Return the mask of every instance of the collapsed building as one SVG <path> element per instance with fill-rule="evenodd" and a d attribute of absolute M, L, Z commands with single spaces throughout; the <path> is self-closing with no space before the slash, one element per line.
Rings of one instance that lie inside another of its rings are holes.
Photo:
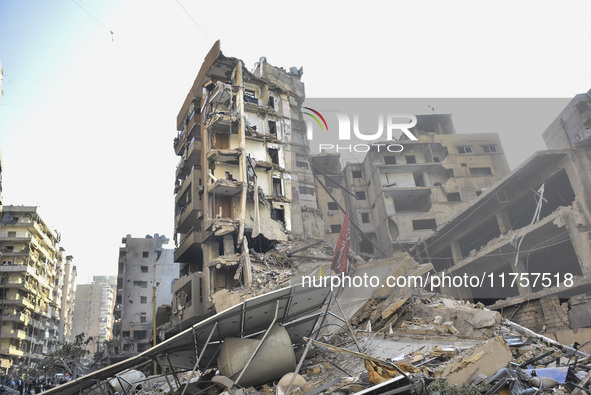
<path fill-rule="evenodd" d="M 356 251 L 384 257 L 404 252 L 429 235 L 441 224 L 447 220 L 455 213 L 468 207 L 474 199 L 509 172 L 509 168 L 497 133 L 457 134 L 450 115 L 445 114 L 416 115 L 417 124 L 413 131 L 418 140 L 401 140 L 404 149 L 400 152 L 392 152 L 373 146 L 361 163 L 348 162 L 344 169 L 346 184 L 351 193 L 347 195 L 349 203 L 351 220 L 357 223 L 360 229 L 352 233 L 351 244 Z"/>
<path fill-rule="evenodd" d="M 263 56 L 250 73 L 241 60 L 223 55 L 218 40 L 208 53 L 177 117 L 178 136 L 174 139 L 174 151 L 180 158 L 176 173 L 175 200 L 175 261 L 180 263 L 180 278 L 174 285 L 172 326 L 178 329 L 185 328 L 213 312 L 214 293 L 252 283 L 249 250 L 265 252 L 277 243 L 289 242 L 290 235 L 305 235 L 321 239 L 324 231 L 321 216 L 316 204 L 315 185 L 309 161 L 309 148 L 301 108 L 305 96 L 304 85 L 301 81 L 302 69 L 292 68 L 288 71 L 270 65 Z"/>

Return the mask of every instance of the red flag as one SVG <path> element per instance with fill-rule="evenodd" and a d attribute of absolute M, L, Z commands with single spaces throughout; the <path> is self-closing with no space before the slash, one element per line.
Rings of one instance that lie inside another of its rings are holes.
<path fill-rule="evenodd" d="M 337 275 L 345 271 L 347 267 L 349 254 L 350 242 L 350 236 L 349 215 L 347 209 L 345 216 L 341 229 L 339 237 L 336 245 L 334 254 L 331 266 L 331 268 Z"/>

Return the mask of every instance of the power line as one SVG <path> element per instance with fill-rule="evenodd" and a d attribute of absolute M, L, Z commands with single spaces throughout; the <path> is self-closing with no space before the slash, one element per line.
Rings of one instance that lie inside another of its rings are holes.
<path fill-rule="evenodd" d="M 211 39 L 211 38 L 200 25 L 190 14 L 179 1 L 180 0 L 176 0 L 176 1 L 183 10 L 190 18 L 196 25 L 207 37 Z"/>
<path fill-rule="evenodd" d="M 108 30 L 111 35 L 112 41 L 114 41 L 113 34 L 114 36 L 114 32 L 103 23 L 97 18 L 93 15 L 75 0 L 72 0 L 73 3 L 103 27 Z"/>

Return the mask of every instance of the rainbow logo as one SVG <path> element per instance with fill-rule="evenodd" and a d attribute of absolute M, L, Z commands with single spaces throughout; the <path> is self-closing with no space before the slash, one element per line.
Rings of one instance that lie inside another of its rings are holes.
<path fill-rule="evenodd" d="M 325 126 L 327 131 L 328 131 L 328 126 L 326 121 L 324 117 L 317 111 L 311 108 L 307 107 L 303 107 L 303 108 L 312 112 L 318 116 L 321 119 Z M 307 115 L 308 115 L 314 119 L 318 124 L 320 126 L 321 130 L 325 130 L 324 129 L 321 122 L 320 121 L 316 116 L 312 114 L 307 112 L 302 112 Z"/>

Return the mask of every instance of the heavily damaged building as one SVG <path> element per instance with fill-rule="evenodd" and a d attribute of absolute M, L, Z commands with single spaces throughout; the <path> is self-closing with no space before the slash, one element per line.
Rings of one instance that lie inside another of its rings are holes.
<path fill-rule="evenodd" d="M 180 262 L 180 279 L 174 284 L 173 323 L 174 328 L 184 328 L 212 312 L 213 296 L 216 292 L 250 284 L 252 280 L 248 251 L 265 252 L 278 242 L 287 242 L 292 234 L 321 238 L 324 232 L 320 211 L 317 207 L 315 185 L 309 161 L 309 147 L 301 111 L 305 87 L 301 81 L 302 69 L 293 68 L 288 71 L 270 65 L 263 56 L 250 73 L 241 60 L 224 56 L 217 41 L 209 52 L 179 113 L 177 121 L 178 134 L 174 141 L 175 152 L 180 158 L 176 173 L 175 200 L 175 261 Z"/>
<path fill-rule="evenodd" d="M 172 288 L 174 282 L 178 277 L 179 265 L 173 261 L 173 250 L 164 248 L 169 241 L 164 235 L 155 234 L 152 238 L 149 234 L 144 238 L 133 238 L 129 235 L 121 240 L 123 245 L 119 250 L 119 257 L 116 296 L 115 300 L 113 334 L 113 352 L 118 355 L 118 359 L 126 358 L 139 354 L 151 346 L 151 338 L 153 334 L 153 324 L 155 307 L 169 304 L 173 297 Z"/>
<path fill-rule="evenodd" d="M 573 322 L 569 322 L 568 307 L 560 304 L 573 296 L 591 291 L 591 245 L 590 241 L 591 217 L 591 152 L 587 149 L 538 151 L 510 174 L 480 196 L 472 205 L 438 228 L 436 232 L 413 248 L 411 252 L 418 261 L 431 262 L 440 276 L 473 276 L 480 279 L 477 285 L 461 286 L 442 282 L 441 292 L 460 298 L 481 301 L 487 304 L 496 302 L 492 308 L 505 309 L 516 320 L 535 330 L 556 330 L 572 327 L 591 327 L 585 304 L 581 304 Z M 547 306 L 534 301 L 541 298 L 553 298 Z"/>
<path fill-rule="evenodd" d="M 577 147 L 591 147 L 591 90 L 585 93 L 576 95 L 551 124 L 547 128 L 542 135 L 547 148 L 550 149 L 557 149 Z"/>
<path fill-rule="evenodd" d="M 428 236 L 455 213 L 468 207 L 472 201 L 507 173 L 509 168 L 497 133 L 456 134 L 450 115 L 441 114 L 417 115 L 417 126 L 411 130 L 418 140 L 404 140 L 400 142 L 404 149 L 396 153 L 374 147 L 368 153 L 362 163 L 348 162 L 344 170 L 347 188 L 354 195 L 349 199 L 351 221 L 357 223 L 362 231 L 352 232 L 351 243 L 353 248 L 362 253 L 388 256 L 401 253 Z"/>

